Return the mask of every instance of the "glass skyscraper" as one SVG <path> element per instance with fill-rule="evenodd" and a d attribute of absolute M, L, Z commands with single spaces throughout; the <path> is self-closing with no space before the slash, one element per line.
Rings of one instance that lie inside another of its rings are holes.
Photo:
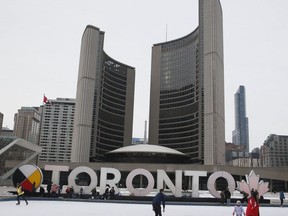
<path fill-rule="evenodd" d="M 245 87 L 241 85 L 238 89 L 236 93 L 234 94 L 235 112 L 235 129 L 232 133 L 232 142 L 235 144 L 244 146 L 245 152 L 249 152 L 249 134 L 248 123 L 248 119 L 246 115 L 246 100 Z"/>

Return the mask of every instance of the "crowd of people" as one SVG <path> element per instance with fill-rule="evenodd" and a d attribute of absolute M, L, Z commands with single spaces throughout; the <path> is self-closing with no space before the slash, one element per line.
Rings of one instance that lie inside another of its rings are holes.
<path fill-rule="evenodd" d="M 242 202 L 238 199 L 233 209 L 233 216 L 260 216 L 259 208 L 261 199 L 257 190 L 252 189 L 249 195 L 243 191 L 242 193 L 243 197 Z M 162 203 L 164 213 L 165 209 L 165 201 L 166 197 L 164 193 L 164 189 L 160 189 L 159 191 L 153 199 L 152 204 L 152 208 L 155 213 L 155 216 L 162 216 L 162 212 L 161 205 Z M 91 191 L 91 199 L 111 199 L 111 200 L 115 199 L 115 191 L 114 187 L 110 188 L 107 184 L 104 194 L 100 195 L 95 186 Z M 57 197 L 62 191 L 63 185 L 52 184 L 53 182 L 48 183 L 46 188 L 48 196 L 53 197 Z M 221 199 L 221 205 L 225 205 L 230 206 L 231 202 L 231 194 L 228 187 L 220 193 Z M 76 196 L 74 190 L 73 186 L 70 187 L 68 186 L 65 191 L 68 198 L 83 198 L 83 194 L 84 190 L 83 187 L 80 187 L 78 196 Z M 17 197 L 17 201 L 16 205 L 20 205 L 20 198 L 22 198 L 25 202 L 28 206 L 28 202 L 25 196 L 25 192 L 19 182 L 16 186 Z M 280 206 L 283 207 L 283 203 L 285 198 L 284 192 L 280 190 L 279 196 L 280 202 Z M 241 203 L 247 202 L 246 212 Z M 44 188 L 40 186 L 40 193 L 43 194 L 45 193 Z M 35 184 L 32 190 L 32 194 L 36 192 Z"/>

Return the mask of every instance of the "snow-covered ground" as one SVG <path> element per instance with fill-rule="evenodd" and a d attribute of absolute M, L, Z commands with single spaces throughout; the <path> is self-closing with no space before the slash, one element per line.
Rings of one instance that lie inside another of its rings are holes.
<path fill-rule="evenodd" d="M 151 204 L 136 204 L 104 202 L 99 201 L 95 202 L 88 201 L 90 202 L 64 201 L 63 199 L 59 199 L 59 201 L 51 200 L 32 200 L 28 198 L 29 204 L 27 207 L 24 201 L 21 200 L 21 205 L 16 207 L 16 196 L 11 195 L 8 191 L 15 191 L 14 187 L 8 187 L 2 186 L 0 189 L 0 203 L 1 215 L 6 216 L 15 216 L 21 214 L 21 216 L 39 215 L 44 216 L 57 216 L 66 214 L 70 216 L 80 216 L 78 215 L 93 216 L 97 215 L 104 216 L 145 216 L 149 215 L 154 216 Z M 196 204 L 174 205 L 168 201 L 166 204 L 166 210 L 163 216 L 188 216 L 227 215 L 232 215 L 234 203 L 229 207 L 224 206 L 206 205 L 201 205 L 201 203 Z M 267 216 L 275 215 L 279 216 L 288 216 L 288 204 L 286 200 L 283 208 L 279 207 L 279 194 L 270 193 L 266 193 L 264 197 L 276 205 L 264 205 L 260 207 L 260 216 Z M 206 191 L 200 191 L 200 197 L 207 197 L 212 196 Z M 236 192 L 231 197 L 237 198 L 241 195 Z M 3 197 L 14 197 L 9 200 L 4 200 Z M 288 197 L 287 192 L 285 197 Z"/>
<path fill-rule="evenodd" d="M 40 215 L 43 216 L 55 216 L 62 215 L 77 216 L 81 215 L 88 216 L 93 216 L 97 215 L 104 216 L 141 216 L 154 215 L 151 204 L 130 204 L 87 202 L 58 201 L 38 201 L 30 200 L 28 206 L 26 206 L 24 201 L 22 201 L 20 206 L 15 205 L 16 201 L 0 201 L 1 215 L 6 216 L 20 216 Z M 166 205 L 166 210 L 163 216 L 192 216 L 223 215 L 232 215 L 233 210 L 233 206 L 229 207 L 223 206 L 180 205 L 170 205 L 168 201 Z M 274 215 L 281 216 L 288 216 L 288 207 L 260 207 L 260 216 L 270 216 Z"/>

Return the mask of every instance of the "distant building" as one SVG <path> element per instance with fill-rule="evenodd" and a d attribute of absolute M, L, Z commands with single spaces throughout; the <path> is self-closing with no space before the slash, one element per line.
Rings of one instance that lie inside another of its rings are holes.
<path fill-rule="evenodd" d="M 122 63 L 108 56 L 103 49 L 104 43 L 104 32 L 98 28 L 88 25 L 85 30 L 82 37 L 80 58 L 77 88 L 76 99 L 75 120 L 73 138 L 72 153 L 71 162 L 78 162 L 100 161 L 104 159 L 104 154 L 108 152 L 132 143 L 133 117 L 134 96 L 135 74 L 135 68 Z"/>
<path fill-rule="evenodd" d="M 191 158 L 190 163 L 210 165 L 225 164 L 225 125 L 224 100 L 223 29 L 222 8 L 219 0 L 199 0 L 199 26 L 191 33 L 181 38 L 153 45 L 152 50 L 152 63 L 150 96 L 149 141 L 150 144 L 165 146 L 186 154 Z"/>
<path fill-rule="evenodd" d="M 248 122 L 248 118 L 246 115 L 246 99 L 245 88 L 244 86 L 240 86 L 234 96 L 235 108 L 235 129 L 232 134 L 232 142 L 238 145 L 242 145 L 246 148 L 244 148 L 245 152 L 249 152 L 249 133 Z"/>
<path fill-rule="evenodd" d="M 288 136 L 286 135 L 282 135 L 270 134 L 266 140 L 261 148 L 261 161 L 264 167 L 287 167 L 288 165 Z"/>
<path fill-rule="evenodd" d="M 132 144 L 144 144 L 144 138 L 132 138 Z"/>
<path fill-rule="evenodd" d="M 243 150 L 245 150 L 245 146 L 243 145 L 238 145 L 231 143 L 226 143 L 226 164 L 231 166 L 244 167 L 259 167 L 261 166 L 259 154 L 259 150 L 255 149 L 250 153 Z"/>
<path fill-rule="evenodd" d="M 2 129 L 1 136 L 4 137 L 14 137 L 14 135 L 13 130 L 10 129 L 6 127 L 2 127 Z"/>
<path fill-rule="evenodd" d="M 30 142 L 38 145 L 39 143 L 40 122 L 40 114 L 38 110 L 40 108 L 30 107 L 20 107 L 22 108 L 17 111 L 19 112 L 14 115 L 14 130 L 13 132 L 16 137 L 24 139 Z"/>
<path fill-rule="evenodd" d="M 73 128 L 75 109 L 75 99 L 63 98 L 58 98 L 55 100 L 48 100 L 52 103 L 48 103 L 40 107 L 41 117 L 42 117 L 41 124 L 40 146 L 42 147 L 42 151 L 39 157 L 39 161 L 56 162 L 70 162 L 71 156 L 72 140 L 73 132 Z"/>
<path fill-rule="evenodd" d="M 4 116 L 0 111 L 0 136 L 1 134 L 2 128 L 3 126 L 3 122 Z"/>

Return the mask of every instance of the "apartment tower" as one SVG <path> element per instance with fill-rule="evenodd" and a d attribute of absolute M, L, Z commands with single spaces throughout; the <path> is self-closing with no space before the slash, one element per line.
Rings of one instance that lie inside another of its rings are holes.
<path fill-rule="evenodd" d="M 80 162 L 99 161 L 103 160 L 105 153 L 132 143 L 133 106 L 134 102 L 135 69 L 112 58 L 105 53 L 103 49 L 104 43 L 104 32 L 94 26 L 88 25 L 85 30 L 82 37 L 80 58 L 78 78 L 77 86 L 76 101 L 75 119 L 71 162 Z"/>
<path fill-rule="evenodd" d="M 42 151 L 38 159 L 39 161 L 54 162 L 70 162 L 71 158 L 72 139 L 73 135 L 73 129 L 75 110 L 75 99 L 65 98 L 57 98 L 56 100 L 52 99 L 49 99 L 49 102 L 44 105 L 40 107 L 41 119 L 41 125 L 40 146 L 42 147 Z"/>
<path fill-rule="evenodd" d="M 190 163 L 210 165 L 225 164 L 225 131 L 224 108 L 224 79 L 223 56 L 223 39 L 222 10 L 221 5 L 219 0 L 199 0 L 199 25 L 193 32 L 181 38 L 175 40 L 153 45 L 152 50 L 152 64 L 150 98 L 149 135 L 149 143 L 169 147 L 185 153 L 191 157 Z"/>
<path fill-rule="evenodd" d="M 14 127 L 13 132 L 15 137 L 24 139 L 30 142 L 38 145 L 39 143 L 40 122 L 40 115 L 39 110 L 38 112 L 39 107 L 21 107 L 18 111 L 14 116 Z"/>

